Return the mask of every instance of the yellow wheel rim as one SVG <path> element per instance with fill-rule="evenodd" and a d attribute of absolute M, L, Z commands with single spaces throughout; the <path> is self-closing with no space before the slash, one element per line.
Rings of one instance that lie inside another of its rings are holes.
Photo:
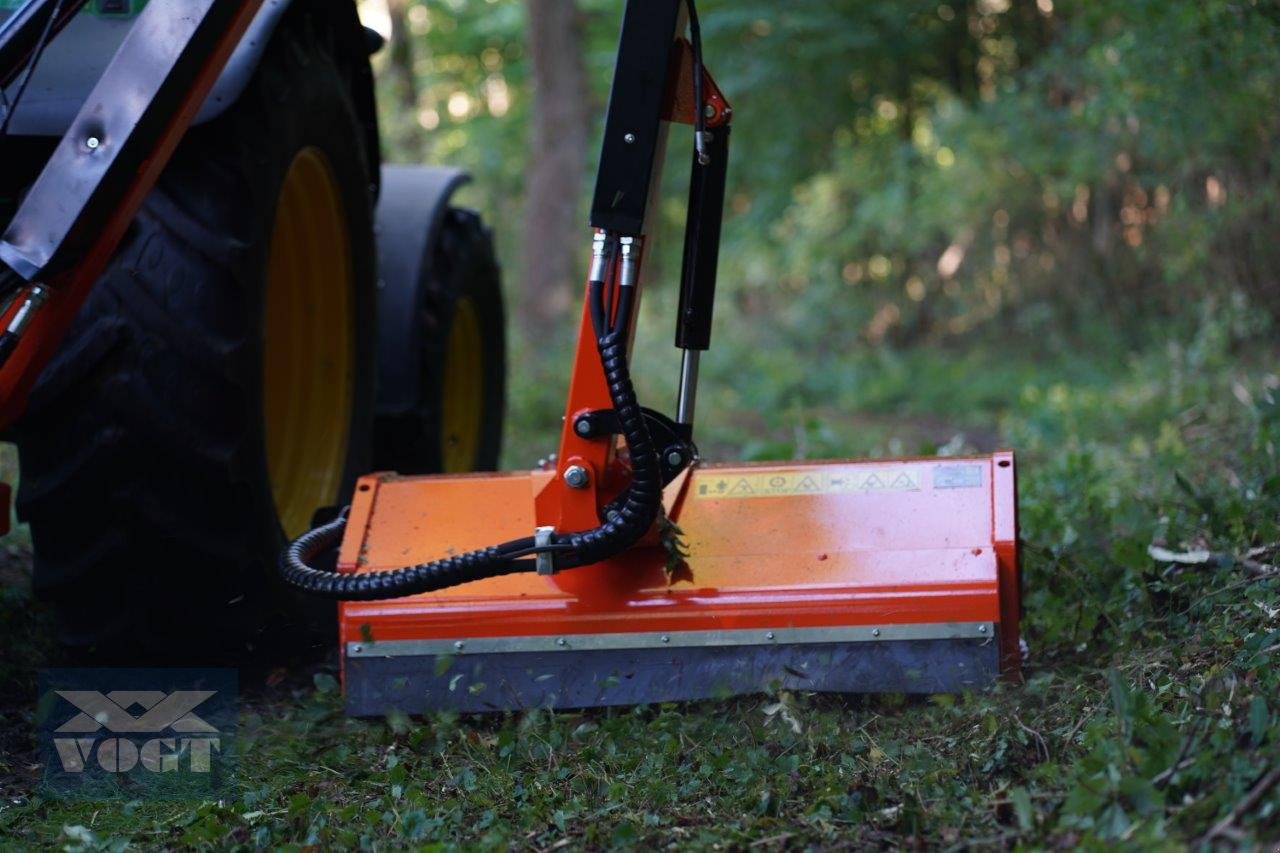
<path fill-rule="evenodd" d="M 479 318 L 474 304 L 468 297 L 459 297 L 455 302 L 445 354 L 441 428 L 443 470 L 450 473 L 474 470 L 478 453 L 483 415 L 483 349 Z"/>
<path fill-rule="evenodd" d="M 265 446 L 267 465 L 277 513 L 283 531 L 292 538 L 308 528 L 315 508 L 334 503 L 341 488 L 348 447 L 354 379 L 353 276 L 350 241 L 340 191 L 327 156 L 318 148 L 307 147 L 294 158 L 279 195 L 267 269 L 265 313 L 263 330 Z"/>

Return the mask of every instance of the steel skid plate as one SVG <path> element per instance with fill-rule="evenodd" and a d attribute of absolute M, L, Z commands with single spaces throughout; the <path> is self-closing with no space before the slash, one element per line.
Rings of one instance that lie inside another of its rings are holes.
<path fill-rule="evenodd" d="M 339 610 L 347 712 L 362 715 L 449 708 L 466 711 L 611 705 L 705 698 L 780 688 L 845 692 L 939 692 L 977 689 L 1017 670 L 1019 593 L 1014 455 L 1000 452 L 980 457 L 702 466 L 668 487 L 667 511 L 681 529 L 690 555 L 669 579 L 661 546 L 640 546 L 608 562 L 548 577 L 526 574 L 486 580 L 427 595 L 379 602 L 347 602 Z M 339 562 L 341 571 L 380 571 L 533 534 L 535 497 L 552 474 L 532 473 L 420 477 L 375 474 L 359 481 Z"/>

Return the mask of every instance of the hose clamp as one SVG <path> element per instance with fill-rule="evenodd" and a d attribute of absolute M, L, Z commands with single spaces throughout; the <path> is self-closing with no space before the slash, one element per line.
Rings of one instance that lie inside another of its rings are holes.
<path fill-rule="evenodd" d="M 601 282 L 605 281 L 610 263 L 612 259 L 612 242 L 605 231 L 598 231 L 593 235 L 592 258 L 588 279 L 592 282 Z"/>
<path fill-rule="evenodd" d="M 556 573 L 556 569 L 554 565 L 554 556 L 551 552 L 541 551 L 536 554 L 536 572 L 540 575 L 552 575 Z M 536 548 L 544 548 L 550 546 L 555 529 L 553 526 L 540 526 L 535 528 L 534 544 Z"/>
<path fill-rule="evenodd" d="M 638 247 L 634 238 L 630 237 L 621 237 L 620 242 L 621 261 L 620 268 L 619 283 L 621 287 L 632 287 L 636 285 L 638 277 Z"/>

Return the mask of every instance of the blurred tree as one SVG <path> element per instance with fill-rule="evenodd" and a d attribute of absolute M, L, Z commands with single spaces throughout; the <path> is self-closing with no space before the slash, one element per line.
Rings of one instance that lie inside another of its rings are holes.
<path fill-rule="evenodd" d="M 407 16 L 411 0 L 386 0 L 390 32 L 387 45 L 386 84 L 392 95 L 392 108 L 402 112 L 409 120 L 397 123 L 395 144 L 399 150 L 416 154 L 424 153 L 425 141 L 421 124 L 417 121 L 418 105 L 417 84 L 414 65 L 415 45 L 409 26 Z"/>
<path fill-rule="evenodd" d="M 1280 244 L 1273 224 L 1280 220 L 1280 111 L 1272 94 L 1280 83 L 1280 3 L 1259 0 L 700 0 L 708 64 L 735 107 L 735 139 L 717 321 L 738 331 L 719 340 L 767 366 L 789 365 L 816 384 L 828 374 L 799 367 L 840 348 L 961 337 L 988 326 L 1047 347 L 1066 346 L 1076 330 L 1123 326 L 1126 334 L 1163 333 L 1199 301 L 1246 297 L 1280 318 Z M 407 0 L 417 105 L 384 90 L 388 147 L 401 152 L 395 122 L 409 120 L 423 139 L 411 153 L 471 168 L 479 203 L 495 224 L 518 312 L 539 333 L 572 296 L 582 268 L 583 203 L 610 77 L 622 0 Z M 681 226 L 688 137 L 676 136 L 653 269 L 678 269 L 679 241 L 666 239 Z M 393 84 L 392 64 L 383 52 L 383 86 Z M 646 310 L 662 310 L 660 285 Z"/>
<path fill-rule="evenodd" d="M 529 57 L 531 61 L 533 97 L 521 258 L 522 273 L 518 305 L 525 329 L 548 329 L 563 316 L 577 291 L 574 280 L 585 231 L 581 218 L 581 189 L 585 173 L 587 140 L 590 127 L 589 95 L 584 64 L 581 14 L 574 0 L 527 0 Z"/>

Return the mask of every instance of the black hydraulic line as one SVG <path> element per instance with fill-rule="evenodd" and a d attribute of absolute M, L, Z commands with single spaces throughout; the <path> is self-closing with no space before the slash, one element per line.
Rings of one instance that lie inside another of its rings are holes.
<path fill-rule="evenodd" d="M 427 563 L 406 567 L 392 571 L 360 574 L 345 574 L 316 570 L 309 565 L 310 561 L 339 544 L 344 533 L 347 521 L 345 511 L 335 520 L 305 533 L 290 543 L 281 557 L 280 568 L 284 580 L 296 587 L 313 594 L 353 601 L 388 599 L 444 588 L 480 579 L 534 570 L 535 560 L 518 559 L 510 554 L 532 547 L 532 537 L 527 540 L 529 546 L 516 548 L 517 543 L 524 546 L 526 539 Z"/>
<path fill-rule="evenodd" d="M 631 314 L 634 307 L 634 300 L 635 286 L 626 286 L 620 288 L 614 319 L 610 327 L 611 332 L 625 335 L 626 330 L 629 326 Z"/>

